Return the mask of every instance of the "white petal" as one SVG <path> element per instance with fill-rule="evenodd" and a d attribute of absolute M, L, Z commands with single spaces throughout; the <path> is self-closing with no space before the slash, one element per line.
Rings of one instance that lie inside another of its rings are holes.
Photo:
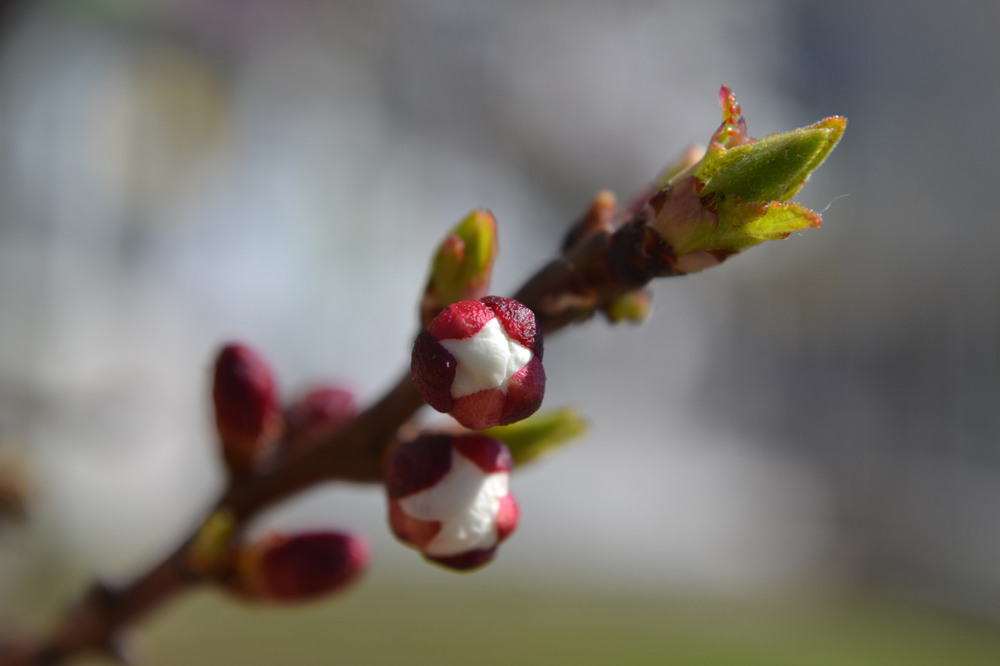
<path fill-rule="evenodd" d="M 452 466 L 448 473 L 433 487 L 399 501 L 399 506 L 406 514 L 416 519 L 442 522 L 441 529 L 434 538 L 423 550 L 427 555 L 442 557 L 456 555 L 476 549 L 487 549 L 496 544 L 496 517 L 500 507 L 500 500 L 508 494 L 509 473 L 484 474 L 479 467 L 457 452 L 453 452 Z"/>
<path fill-rule="evenodd" d="M 498 320 L 494 318 L 489 321 L 473 336 L 463 339 L 447 339 L 439 342 L 457 361 L 455 377 L 451 389 L 452 398 L 458 398 L 484 390 L 498 388 L 505 393 L 511 376 L 523 368 L 532 359 L 532 352 L 521 344 L 509 338 Z"/>

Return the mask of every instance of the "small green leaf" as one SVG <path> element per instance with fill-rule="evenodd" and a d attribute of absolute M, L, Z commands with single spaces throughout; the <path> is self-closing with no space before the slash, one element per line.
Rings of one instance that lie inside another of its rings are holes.
<path fill-rule="evenodd" d="M 702 195 L 713 194 L 738 197 L 746 201 L 785 201 L 799 190 L 812 171 L 823 161 L 839 140 L 846 126 L 844 118 L 830 118 L 808 127 L 770 136 L 754 142 L 727 149 L 715 144 L 710 147 L 705 159 L 695 170 L 695 176 L 705 183 Z"/>
<path fill-rule="evenodd" d="M 797 203 L 791 202 L 772 202 L 761 204 L 743 204 L 733 197 L 719 204 L 717 211 L 719 223 L 715 233 L 703 249 L 716 250 L 739 251 L 768 240 L 781 240 L 787 238 L 793 232 L 821 226 L 821 219 L 819 214 Z"/>
<path fill-rule="evenodd" d="M 820 226 L 821 219 L 819 214 L 799 204 L 791 202 L 745 202 L 734 196 L 725 197 L 706 205 L 698 195 L 696 177 L 690 176 L 670 187 L 667 198 L 653 207 L 655 214 L 651 225 L 670 246 L 677 256 L 677 269 L 684 273 L 697 271 L 720 262 L 729 256 L 766 240 L 782 240 L 795 231 Z"/>
<path fill-rule="evenodd" d="M 511 451 L 516 466 L 530 461 L 551 449 L 583 434 L 587 428 L 587 423 L 574 408 L 563 408 L 562 409 L 539 412 L 529 418 L 510 425 L 493 427 L 479 432 L 504 443 Z"/>
<path fill-rule="evenodd" d="M 715 265 L 737 252 L 767 240 L 783 239 L 795 231 L 820 225 L 820 214 L 789 201 L 838 143 L 846 128 L 846 118 L 833 116 L 806 127 L 757 140 L 748 137 L 739 103 L 728 87 L 722 86 L 719 96 L 723 119 L 701 161 L 674 176 L 667 187 L 650 199 L 652 214 L 649 224 L 671 249 L 675 257 L 671 267 L 675 273 L 689 273 Z"/>

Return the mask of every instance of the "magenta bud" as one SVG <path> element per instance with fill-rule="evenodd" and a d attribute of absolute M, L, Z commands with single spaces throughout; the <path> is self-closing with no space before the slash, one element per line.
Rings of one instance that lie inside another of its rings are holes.
<path fill-rule="evenodd" d="M 542 338 L 531 310 L 514 299 L 487 297 L 477 301 L 463 301 L 450 305 L 437 316 L 415 342 L 411 362 L 411 374 L 415 385 L 427 404 L 439 411 L 449 414 L 469 429 L 479 429 L 508 424 L 526 418 L 537 410 L 543 400 L 545 381 Z"/>
<path fill-rule="evenodd" d="M 212 392 L 217 430 L 222 443 L 224 457 L 231 470 L 241 472 L 250 470 L 272 451 L 283 430 L 283 420 L 270 367 L 258 354 L 245 345 L 229 344 L 221 350 L 215 362 Z"/>
<path fill-rule="evenodd" d="M 507 447 L 495 439 L 480 435 L 442 435 L 423 435 L 396 448 L 386 463 L 385 484 L 389 501 L 389 524 L 395 536 L 405 544 L 421 552 L 426 559 L 454 570 L 467 570 L 481 567 L 492 560 L 498 547 L 515 529 L 519 515 L 518 505 L 507 488 L 513 459 Z"/>
<path fill-rule="evenodd" d="M 364 541 L 350 534 L 335 532 L 310 532 L 290 536 L 274 535 L 243 550 L 239 555 L 238 568 L 240 575 L 239 593 L 246 598 L 265 601 L 286 602 L 306 601 L 336 592 L 356 580 L 365 569 L 370 556 L 368 547 Z"/>

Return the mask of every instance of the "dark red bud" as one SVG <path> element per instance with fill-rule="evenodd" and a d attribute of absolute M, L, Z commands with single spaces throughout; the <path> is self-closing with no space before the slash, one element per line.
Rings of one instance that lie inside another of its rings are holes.
<path fill-rule="evenodd" d="M 288 444 L 306 447 L 321 438 L 329 436 L 349 423 L 357 415 L 358 409 L 354 394 L 350 391 L 341 387 L 332 385 L 319 385 L 308 390 L 287 409 L 286 417 L 288 430 L 295 435 L 290 437 Z"/>
<path fill-rule="evenodd" d="M 532 415 L 539 407 L 544 396 L 545 374 L 542 364 L 543 344 L 533 311 L 516 300 L 490 296 L 477 301 L 462 301 L 446 307 L 415 340 L 411 360 L 411 376 L 416 387 L 427 404 L 439 411 L 449 414 L 467 428 L 480 429 L 512 423 Z"/>
<path fill-rule="evenodd" d="M 458 571 L 467 571 L 479 568 L 491 562 L 495 557 L 497 550 L 497 545 L 487 549 L 474 550 L 452 556 L 424 556 L 429 560 L 447 568 Z"/>
<path fill-rule="evenodd" d="M 419 551 L 428 560 L 451 569 L 465 571 L 481 567 L 492 560 L 499 544 L 514 531 L 519 517 L 518 506 L 506 484 L 513 463 L 509 449 L 496 439 L 481 435 L 421 435 L 411 442 L 400 443 L 390 454 L 385 468 L 385 484 L 389 501 L 389 524 L 395 536 L 405 544 Z"/>
<path fill-rule="evenodd" d="M 411 442 L 402 443 L 394 448 L 386 463 L 384 474 L 384 483 L 390 499 L 396 499 L 414 494 L 437 484 L 451 468 L 452 460 L 452 442 L 458 438 L 451 435 L 441 434 L 439 435 L 424 435 Z"/>
<path fill-rule="evenodd" d="M 222 444 L 224 457 L 232 470 L 241 472 L 250 470 L 271 452 L 283 429 L 283 421 L 274 381 L 269 365 L 256 353 L 248 347 L 240 344 L 228 344 L 221 350 L 215 362 L 212 392 L 217 430 Z"/>
<path fill-rule="evenodd" d="M 327 595 L 341 589 L 358 578 L 369 561 L 369 550 L 365 542 L 352 535 L 335 532 L 314 532 L 298 534 L 288 537 L 276 535 L 250 547 L 243 555 L 243 571 L 246 594 L 252 598 L 284 602 L 304 601 Z"/>

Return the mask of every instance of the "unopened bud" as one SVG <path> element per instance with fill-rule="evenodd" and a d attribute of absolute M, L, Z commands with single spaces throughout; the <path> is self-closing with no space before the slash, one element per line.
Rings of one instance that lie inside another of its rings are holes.
<path fill-rule="evenodd" d="M 426 559 L 454 570 L 469 570 L 485 565 L 494 558 L 498 545 L 516 528 L 519 513 L 518 506 L 507 488 L 512 462 L 509 450 L 496 439 L 479 435 L 426 435 L 396 447 L 386 464 L 385 483 L 389 500 L 389 521 L 394 534 L 404 543 L 421 552 Z"/>
<path fill-rule="evenodd" d="M 439 247 L 432 261 L 430 274 L 421 306 L 422 324 L 426 327 L 439 312 L 450 304 L 464 300 L 476 300 L 487 295 L 493 263 L 497 252 L 496 221 L 488 210 L 474 210 L 454 227 Z"/>
<path fill-rule="evenodd" d="M 609 190 L 602 190 L 596 194 L 580 220 L 573 225 L 563 240 L 562 251 L 566 253 L 579 245 L 583 241 L 597 233 L 611 233 L 614 229 L 614 221 L 617 209 L 617 197 Z"/>
<path fill-rule="evenodd" d="M 649 315 L 652 305 L 652 295 L 647 289 L 637 289 L 617 296 L 603 311 L 611 322 L 616 323 L 624 320 L 634 324 L 642 323 Z"/>
<path fill-rule="evenodd" d="M 257 601 L 290 602 L 306 601 L 334 593 L 357 579 L 365 568 L 369 559 L 369 550 L 365 542 L 354 536 L 346 533 L 318 531 L 297 534 L 289 536 L 273 535 L 247 547 L 238 554 L 236 591 L 244 598 Z"/>
<path fill-rule="evenodd" d="M 353 392 L 342 387 L 333 385 L 321 385 L 310 388 L 287 409 L 286 417 L 289 430 L 311 438 L 327 436 L 343 427 L 355 417 L 358 411 L 357 403 Z"/>
<path fill-rule="evenodd" d="M 283 420 L 270 367 L 258 354 L 245 345 L 228 344 L 220 352 L 215 363 L 212 394 L 214 403 L 216 427 L 222 444 L 223 455 L 230 469 L 236 472 L 250 471 L 271 453 L 283 429 Z"/>
<path fill-rule="evenodd" d="M 434 409 L 449 414 L 467 428 L 478 429 L 519 421 L 535 412 L 541 404 L 544 393 L 545 376 L 541 361 L 543 352 L 542 339 L 531 310 L 513 299 L 488 297 L 478 301 L 463 301 L 447 307 L 415 341 L 411 361 L 411 372 L 414 383 L 424 399 Z"/>

